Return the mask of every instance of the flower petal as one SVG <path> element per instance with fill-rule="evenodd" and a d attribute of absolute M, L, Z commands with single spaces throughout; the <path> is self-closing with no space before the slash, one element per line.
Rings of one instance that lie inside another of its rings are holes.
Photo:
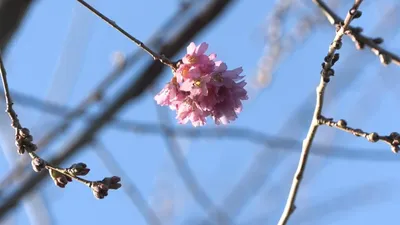
<path fill-rule="evenodd" d="M 193 80 L 190 80 L 189 79 L 185 80 L 180 86 L 180 89 L 181 91 L 185 91 L 190 92 L 192 90 L 193 86 Z"/>
<path fill-rule="evenodd" d="M 215 71 L 218 72 L 223 72 L 227 70 L 227 66 L 226 63 L 225 63 L 221 61 L 217 61 L 216 63 L 215 61 Z"/>
<path fill-rule="evenodd" d="M 187 48 L 187 54 L 191 55 L 195 53 L 196 47 L 195 43 L 193 42 L 191 42 Z"/>
<path fill-rule="evenodd" d="M 196 55 L 201 55 L 205 53 L 208 48 L 208 44 L 205 42 L 202 43 L 198 46 L 197 46 L 195 51 Z"/>
<path fill-rule="evenodd" d="M 217 56 L 217 55 L 213 53 L 211 54 L 210 54 L 208 58 L 210 59 L 208 60 L 215 60 Z"/>

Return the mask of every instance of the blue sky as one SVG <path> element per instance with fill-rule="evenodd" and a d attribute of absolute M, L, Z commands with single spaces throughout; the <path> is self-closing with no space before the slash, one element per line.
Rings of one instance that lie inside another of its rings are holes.
<path fill-rule="evenodd" d="M 268 19 L 275 1 L 237 1 L 225 14 L 193 40 L 196 44 L 204 41 L 210 43 L 209 52 L 214 52 L 231 67 L 243 66 L 249 85 L 250 100 L 245 103 L 243 112 L 230 127 L 248 128 L 276 137 L 298 140 L 297 146 L 274 149 L 242 139 L 232 138 L 193 139 L 179 138 L 180 145 L 197 180 L 213 202 L 227 210 L 239 225 L 276 224 L 283 209 L 300 152 L 300 141 L 305 137 L 315 101 L 315 88 L 319 80 L 320 65 L 334 36 L 334 30 L 326 22 L 319 26 L 294 53 L 280 62 L 269 86 L 263 89 L 254 89 L 259 58 L 264 54 L 264 39 Z M 117 51 L 126 54 L 138 50 L 136 45 L 93 15 L 75 1 L 52 1 L 42 0 L 35 4 L 8 50 L 5 60 L 11 90 L 73 108 L 113 69 L 112 57 Z M 289 224 L 396 224 L 396 213 L 400 195 L 394 191 L 400 183 L 397 172 L 399 166 L 388 146 L 380 143 L 375 144 L 323 126 L 319 130 L 313 150 L 323 152 L 323 156 L 312 156 L 301 187 L 296 211 Z M 153 208 L 160 213 L 165 224 L 195 224 L 207 215 L 194 199 L 183 183 L 169 154 L 164 139 L 160 136 L 117 130 L 108 125 L 96 138 L 110 151 L 126 174 L 122 176 L 123 182 L 130 179 Z M 324 116 L 346 119 L 351 126 L 386 134 L 399 129 L 397 92 L 399 68 L 393 65 L 384 68 L 369 50 L 355 51 L 353 43 L 346 38 L 341 53 L 341 59 L 335 66 L 336 75 L 328 86 Z M 95 200 L 89 189 L 76 182 L 69 184 L 66 189 L 59 189 L 49 179 L 40 188 L 40 195 L 46 200 L 45 207 L 51 215 L 49 224 L 106 224 L 113 223 L 141 225 L 147 223 L 122 190 L 114 191 L 103 201 Z M 145 41 L 178 10 L 178 0 L 150 1 L 128 1 L 116 0 L 112 2 L 92 0 L 89 2 L 140 40 Z M 366 34 L 383 37 L 386 41 L 384 46 L 399 53 L 397 27 L 400 21 L 398 14 L 391 15 L 391 20 L 378 26 L 384 14 L 396 1 L 386 0 L 379 3 L 365 1 L 361 8 L 364 16 L 353 24 L 363 26 Z M 61 118 L 18 104 L 16 109 L 23 124 L 31 128 L 36 141 L 61 119 Z M 157 112 L 152 93 L 148 92 L 124 108 L 118 117 L 134 121 L 158 123 Z M 88 177 L 95 180 L 112 174 L 104 166 L 95 153 L 99 149 L 89 146 L 64 165 L 80 161 L 87 163 L 92 170 Z M 309 1 L 302 1 L 283 24 L 285 35 L 290 32 L 303 15 L 315 13 L 316 7 Z M 150 57 L 145 56 L 106 94 L 105 106 L 118 91 L 138 74 Z M 44 155 L 49 158 L 68 142 L 87 123 L 81 119 L 73 128 L 54 143 Z M 248 200 L 241 210 L 236 207 L 241 201 L 240 197 L 224 200 L 252 165 L 253 183 L 242 181 L 241 197 Z M 8 152 L 12 144 L 12 131 L 7 117 L 2 115 L 1 147 Z M 33 217 L 21 205 L 9 218 L 17 224 L 28 224 Z M 0 175 L 5 176 L 17 154 L 11 149 L 0 161 Z M 388 160 L 351 157 L 373 152 Z M 351 5 L 342 1 L 342 6 L 336 11 L 343 17 Z M 157 85 L 160 89 L 170 78 L 171 74 L 167 71 Z M 251 187 L 257 183 L 261 186 L 252 198 L 246 197 L 255 192 Z M 173 112 L 168 111 L 172 123 L 176 124 Z M 97 113 L 101 107 L 90 108 L 91 113 Z M 217 127 L 209 121 L 208 128 Z"/>

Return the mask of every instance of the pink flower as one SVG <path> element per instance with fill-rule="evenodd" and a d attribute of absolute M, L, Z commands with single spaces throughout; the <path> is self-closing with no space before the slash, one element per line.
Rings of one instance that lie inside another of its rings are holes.
<path fill-rule="evenodd" d="M 215 69 L 212 75 L 213 77 L 213 84 L 217 86 L 223 86 L 232 87 L 236 81 L 240 80 L 245 77 L 240 75 L 243 71 L 244 70 L 240 67 L 233 70 L 227 70 L 227 65 L 221 61 L 219 61 L 215 63 Z"/>
<path fill-rule="evenodd" d="M 175 77 L 176 77 L 178 82 L 183 82 L 184 79 L 193 79 L 197 78 L 201 76 L 201 71 L 199 67 L 197 67 L 185 64 L 181 64 L 175 73 Z"/>
<path fill-rule="evenodd" d="M 244 71 L 241 67 L 232 70 L 228 70 L 227 64 L 221 61 L 216 61 L 216 54 L 204 55 L 209 45 L 204 42 L 197 46 L 192 42 L 187 48 L 187 54 L 182 58 L 182 62 L 174 73 L 174 78 L 154 97 L 158 105 L 168 105 L 172 110 L 176 110 L 177 115 L 176 118 L 180 124 L 185 124 L 190 121 L 194 127 L 206 125 L 206 119 L 209 115 L 217 125 L 223 124 L 227 124 L 236 119 L 242 110 L 242 101 L 248 99 L 247 92 L 244 88 L 247 83 L 243 80 L 244 76 L 239 75 Z"/>
<path fill-rule="evenodd" d="M 210 82 L 211 78 L 211 76 L 209 75 L 203 75 L 203 76 L 197 79 L 187 79 L 181 84 L 180 89 L 180 90 L 188 92 L 190 92 L 191 96 L 193 96 L 204 95 L 204 96 L 208 95 L 208 90 L 209 88 L 207 84 Z"/>
<path fill-rule="evenodd" d="M 168 105 L 172 110 L 176 110 L 177 108 L 186 97 L 187 94 L 179 90 L 177 85 L 176 83 L 172 81 L 167 84 L 154 98 L 159 105 L 163 106 Z"/>
<path fill-rule="evenodd" d="M 191 42 L 189 46 L 187 48 L 187 54 L 182 58 L 182 62 L 185 64 L 192 64 L 190 65 L 197 64 L 205 64 L 209 61 L 209 57 L 204 54 L 206 51 L 208 47 L 208 44 L 204 42 L 202 43 L 198 46 L 195 45 L 195 43 Z"/>
<path fill-rule="evenodd" d="M 201 126 L 205 125 L 207 113 L 203 112 L 198 105 L 194 102 L 188 101 L 186 101 L 179 105 L 179 106 L 177 110 L 177 118 L 179 123 L 181 124 L 185 124 L 189 121 L 191 121 L 193 126 L 198 127 L 196 126 Z"/>

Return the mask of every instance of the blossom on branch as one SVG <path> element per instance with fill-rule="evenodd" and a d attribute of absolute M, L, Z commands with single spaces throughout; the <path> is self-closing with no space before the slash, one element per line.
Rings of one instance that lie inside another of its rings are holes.
<path fill-rule="evenodd" d="M 242 111 L 242 100 L 248 100 L 247 92 L 244 88 L 247 83 L 242 79 L 245 77 L 240 75 L 243 71 L 241 67 L 232 70 L 228 70 L 227 64 L 221 61 L 216 61 L 216 54 L 205 55 L 208 45 L 204 42 L 197 46 L 192 42 L 187 48 L 187 53 L 179 63 L 172 79 L 154 98 L 159 105 L 164 106 L 168 106 L 177 112 L 176 118 L 180 124 L 185 124 L 190 121 L 194 127 L 206 125 L 206 117 L 211 117 L 217 125 L 229 123 L 237 118 L 237 114 Z"/>

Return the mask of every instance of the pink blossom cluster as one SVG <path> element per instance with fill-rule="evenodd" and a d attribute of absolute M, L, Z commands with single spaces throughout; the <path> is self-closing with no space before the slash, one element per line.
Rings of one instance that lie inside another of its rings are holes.
<path fill-rule="evenodd" d="M 192 42 L 187 48 L 187 54 L 183 57 L 176 70 L 172 79 L 154 98 L 159 105 L 164 106 L 169 106 L 172 110 L 176 110 L 177 114 L 176 118 L 180 124 L 185 124 L 190 121 L 195 126 L 202 126 L 206 124 L 206 117 L 210 116 L 214 120 L 217 125 L 229 123 L 237 118 L 237 114 L 242 111 L 242 100 L 248 100 L 247 92 L 244 88 L 246 83 L 240 75 L 243 71 L 241 67 L 232 70 L 228 70 L 227 65 L 221 61 L 216 61 L 216 54 L 205 55 L 208 45 L 204 42 L 197 46 Z"/>

